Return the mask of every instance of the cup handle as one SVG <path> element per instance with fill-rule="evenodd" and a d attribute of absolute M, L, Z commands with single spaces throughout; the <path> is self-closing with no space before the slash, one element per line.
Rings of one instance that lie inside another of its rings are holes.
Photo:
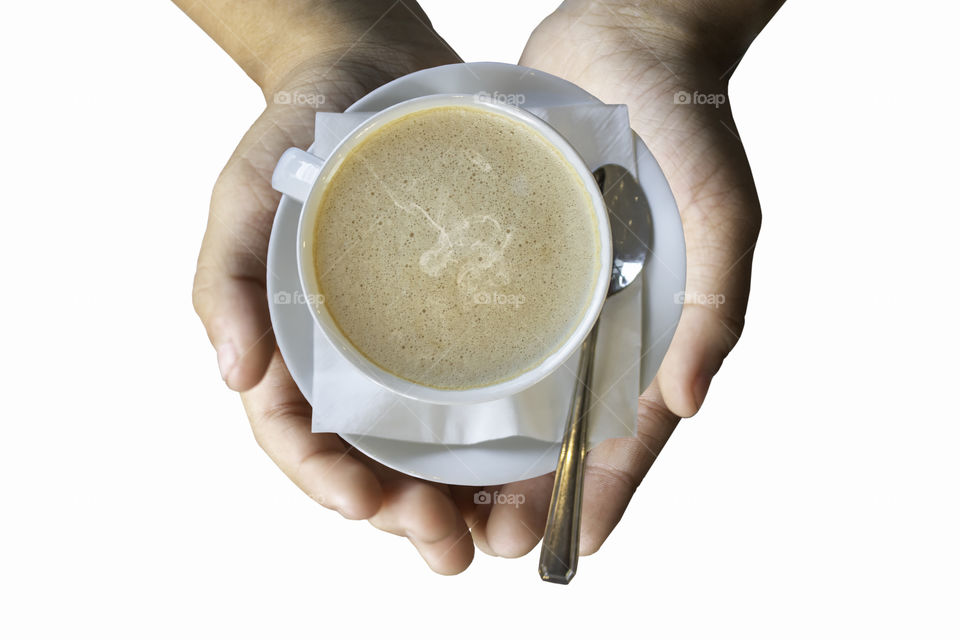
<path fill-rule="evenodd" d="M 272 175 L 272 188 L 300 202 L 305 202 L 319 175 L 325 159 L 319 157 L 297 148 L 289 148 L 282 154 Z"/>

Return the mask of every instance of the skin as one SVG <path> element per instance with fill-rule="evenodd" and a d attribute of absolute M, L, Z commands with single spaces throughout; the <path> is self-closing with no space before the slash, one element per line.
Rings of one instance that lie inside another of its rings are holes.
<path fill-rule="evenodd" d="M 290 146 L 305 148 L 312 142 L 314 110 L 339 111 L 381 84 L 415 70 L 460 61 L 415 3 L 383 1 L 182 0 L 176 3 L 235 59 L 264 92 L 266 108 L 242 139 L 215 184 L 194 284 L 193 303 L 217 352 L 221 373 L 229 388 L 239 390 L 257 442 L 292 481 L 316 501 L 350 519 L 365 519 L 379 529 L 408 538 L 432 570 L 442 574 L 460 573 L 472 562 L 475 547 L 495 556 L 518 557 L 534 548 L 543 534 L 553 475 L 485 490 L 524 495 L 523 504 L 475 505 L 476 487 L 447 486 L 408 477 L 367 459 L 334 435 L 310 433 L 311 408 L 294 384 L 276 347 L 269 319 L 265 287 L 267 243 L 280 195 L 269 186 L 272 170 L 281 153 Z M 607 102 L 629 105 L 632 125 L 661 164 L 681 211 L 688 252 L 687 294 L 711 294 L 725 301 L 717 306 L 686 302 L 680 326 L 654 384 L 639 399 L 637 436 L 603 442 L 587 455 L 581 554 L 595 553 L 616 525 L 633 494 L 681 417 L 691 416 L 701 407 L 711 379 L 743 330 L 753 250 L 760 224 L 760 210 L 749 167 L 726 99 L 722 106 L 676 104 L 677 91 L 726 96 L 728 78 L 748 45 L 781 4 L 777 1 L 753 0 L 593 2 L 568 0 L 533 31 L 520 62 L 571 80 Z M 323 104 L 280 104 L 273 97 L 281 92 L 324 96 Z"/>

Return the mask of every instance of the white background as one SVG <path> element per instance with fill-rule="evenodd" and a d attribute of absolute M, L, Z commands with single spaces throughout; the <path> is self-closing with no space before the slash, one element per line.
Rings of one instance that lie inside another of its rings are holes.
<path fill-rule="evenodd" d="M 757 40 L 732 80 L 731 101 L 755 174 L 765 214 L 746 333 L 714 383 L 702 413 L 681 424 L 602 552 L 582 560 L 578 577 L 568 589 L 539 582 L 535 552 L 517 561 L 478 556 L 467 573 L 448 579 L 431 574 L 408 543 L 324 510 L 298 491 L 255 445 L 238 398 L 220 383 L 214 353 L 189 303 L 193 271 L 213 179 L 262 106 L 262 95 L 231 60 L 171 4 L 122 1 L 11 3 L 0 27 L 3 218 L 2 431 L 0 450 L 0 633 L 1 637 L 343 637 L 531 635 L 678 637 L 957 637 L 960 595 L 957 358 L 958 109 L 956 11 L 951 3 L 790 1 Z M 467 60 L 516 61 L 528 32 L 554 1 L 423 1 L 440 31 Z"/>

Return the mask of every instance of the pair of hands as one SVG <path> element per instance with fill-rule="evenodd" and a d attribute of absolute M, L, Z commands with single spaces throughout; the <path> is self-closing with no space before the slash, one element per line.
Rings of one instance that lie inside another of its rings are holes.
<path fill-rule="evenodd" d="M 379 529 L 408 538 L 434 572 L 456 574 L 471 564 L 475 546 L 488 554 L 517 558 L 535 547 L 544 531 L 553 474 L 486 490 L 525 496 L 521 504 L 475 504 L 476 487 L 448 486 L 412 478 L 368 459 L 334 435 L 310 432 L 311 408 L 294 383 L 277 349 L 270 325 L 265 285 L 267 244 L 280 195 L 269 186 L 272 170 L 281 153 L 290 146 L 305 148 L 313 141 L 313 105 L 279 104 L 272 97 L 278 93 L 325 96 L 320 109 L 341 110 L 380 84 L 415 70 L 461 61 L 434 31 L 418 6 L 372 2 L 337 5 L 322 16 L 336 22 L 343 39 L 306 57 L 284 56 L 271 68 L 253 52 L 252 76 L 260 82 L 269 104 L 244 137 L 216 182 L 195 280 L 194 304 L 216 349 L 223 379 L 240 393 L 258 443 L 293 482 L 314 499 L 350 519 L 366 519 Z M 687 244 L 687 298 L 680 325 L 654 384 L 639 399 L 637 436 L 606 441 L 587 455 L 580 550 L 583 556 L 597 551 L 621 517 L 631 497 L 681 417 L 692 416 L 702 404 L 711 379 L 743 330 L 753 251 L 760 223 L 760 210 L 746 157 L 737 137 L 726 96 L 727 78 L 750 42 L 780 4 L 766 0 L 707 1 L 690 8 L 682 2 L 568 0 L 535 29 L 518 63 L 566 78 L 608 103 L 628 104 L 632 125 L 662 166 L 679 205 Z M 698 304 L 699 294 L 713 294 L 720 306 Z M 683 98 L 695 93 L 714 97 L 702 105 Z"/>

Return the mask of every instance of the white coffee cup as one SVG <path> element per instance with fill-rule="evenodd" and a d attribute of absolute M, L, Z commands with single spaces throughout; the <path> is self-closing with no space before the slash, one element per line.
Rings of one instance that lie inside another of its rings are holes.
<path fill-rule="evenodd" d="M 465 404 L 492 400 L 518 393 L 538 382 L 560 367 L 579 347 L 598 318 L 606 297 L 612 262 L 612 249 L 610 225 L 603 197 L 591 172 L 571 145 L 547 123 L 521 108 L 485 99 L 478 95 L 439 94 L 415 98 L 396 104 L 373 115 L 354 129 L 324 159 L 294 147 L 286 150 L 280 159 L 272 176 L 272 184 L 275 189 L 302 203 L 297 236 L 297 252 L 300 281 L 311 313 L 323 334 L 343 357 L 371 380 L 394 392 L 413 399 L 440 404 Z M 590 196 L 600 242 L 600 266 L 586 310 L 570 337 L 535 367 L 507 380 L 486 386 L 466 389 L 441 389 L 415 383 L 388 372 L 365 357 L 343 334 L 324 305 L 314 267 L 314 231 L 319 202 L 343 161 L 366 138 L 388 123 L 416 112 L 443 106 L 464 106 L 489 111 L 523 123 L 542 135 L 576 171 Z"/>

